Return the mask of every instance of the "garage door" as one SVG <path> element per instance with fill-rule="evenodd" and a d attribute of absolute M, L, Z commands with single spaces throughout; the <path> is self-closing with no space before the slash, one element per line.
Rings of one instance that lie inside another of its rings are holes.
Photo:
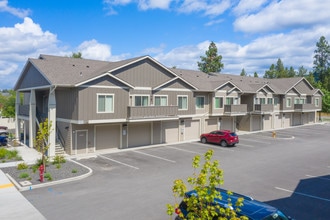
<path fill-rule="evenodd" d="M 252 115 L 252 131 L 257 131 L 261 130 L 261 117 L 263 116 L 259 115 Z"/>
<path fill-rule="evenodd" d="M 276 114 L 275 116 L 274 114 L 274 129 L 281 128 L 282 126 L 282 118 L 280 114 Z"/>
<path fill-rule="evenodd" d="M 264 115 L 263 120 L 263 130 L 271 130 L 272 128 L 272 115 Z"/>
<path fill-rule="evenodd" d="M 184 140 L 194 140 L 199 139 L 200 133 L 200 121 L 198 120 L 185 120 L 185 133 Z"/>
<path fill-rule="evenodd" d="M 145 123 L 139 124 L 141 123 L 136 124 L 134 123 L 130 123 L 132 124 L 128 124 L 128 133 L 127 131 L 128 139 L 128 147 L 132 147 L 150 145 L 151 143 L 151 127 L 150 123 Z"/>
<path fill-rule="evenodd" d="M 233 127 L 233 118 L 229 117 L 222 117 L 221 119 L 220 126 L 222 130 L 234 130 Z"/>
<path fill-rule="evenodd" d="M 178 140 L 179 134 L 178 121 L 163 121 L 162 124 L 162 142 L 165 143 L 169 143 L 178 142 L 179 138 Z"/>
<path fill-rule="evenodd" d="M 311 112 L 306 114 L 310 115 L 309 116 L 309 123 L 314 123 L 315 119 L 315 112 Z"/>
<path fill-rule="evenodd" d="M 301 125 L 301 113 L 293 113 L 293 126 Z"/>
<path fill-rule="evenodd" d="M 216 118 L 214 119 L 206 119 L 205 122 L 205 133 L 212 132 L 210 131 L 218 130 L 218 122 Z"/>
<path fill-rule="evenodd" d="M 118 125 L 107 125 L 105 126 L 96 126 L 96 150 L 106 149 L 111 148 L 119 148 L 120 146 L 120 126 Z"/>
<path fill-rule="evenodd" d="M 283 127 L 285 127 L 286 128 L 291 126 L 291 113 L 285 113 L 285 116 L 283 118 Z"/>

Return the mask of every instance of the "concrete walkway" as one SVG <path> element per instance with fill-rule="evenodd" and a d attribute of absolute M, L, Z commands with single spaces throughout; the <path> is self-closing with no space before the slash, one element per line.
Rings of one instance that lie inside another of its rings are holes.
<path fill-rule="evenodd" d="M 39 220 L 46 219 L 19 191 L 12 182 L 10 181 L 2 170 L 0 170 L 0 196 L 1 200 L 0 211 L 0 219 L 6 219 L 19 220 L 23 219 L 27 220 L 31 219 L 32 220 Z M 18 151 L 25 163 L 29 163 L 30 164 L 35 162 L 41 156 L 38 152 L 33 149 L 29 148 L 25 146 L 16 147 L 14 148 Z M 18 162 L 6 163 L 1 163 L 0 167 L 15 166 L 23 161 Z"/>

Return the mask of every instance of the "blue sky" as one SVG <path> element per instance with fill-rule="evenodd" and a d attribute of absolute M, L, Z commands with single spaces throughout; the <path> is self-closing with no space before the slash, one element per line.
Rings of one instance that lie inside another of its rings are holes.
<path fill-rule="evenodd" d="M 313 57 L 316 43 L 322 35 L 330 41 L 330 5 L 323 0 L 190 0 L 30 0 L 26 1 L 18 0 L 0 0 L 0 89 L 12 89 L 28 58 L 36 58 L 41 54 L 69 56 L 74 52 L 81 51 L 84 58 L 110 61 L 121 60 L 143 55 L 149 55 L 168 67 L 175 66 L 179 68 L 197 69 L 197 62 L 205 53 L 211 41 L 216 43 L 218 50 L 218 54 L 222 55 L 224 66 L 223 73 L 240 74 L 243 67 L 250 76 L 256 71 L 261 78 L 266 70 L 280 57 L 286 67 L 292 66 L 297 70 L 301 65 L 310 70 L 313 66 Z"/>

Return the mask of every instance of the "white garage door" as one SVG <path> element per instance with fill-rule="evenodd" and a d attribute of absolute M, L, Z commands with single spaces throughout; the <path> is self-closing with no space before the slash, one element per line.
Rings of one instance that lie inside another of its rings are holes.
<path fill-rule="evenodd" d="M 271 130 L 272 128 L 272 115 L 264 115 L 263 120 L 263 130 Z"/>
<path fill-rule="evenodd" d="M 106 149 L 111 148 L 119 148 L 120 146 L 120 126 L 118 125 L 107 125 L 105 126 L 96 126 L 96 150 Z"/>
<path fill-rule="evenodd" d="M 283 118 L 283 127 L 285 127 L 286 128 L 291 126 L 291 113 L 285 113 L 285 116 Z"/>
<path fill-rule="evenodd" d="M 198 120 L 185 120 L 185 130 L 184 140 L 194 140 L 199 139 L 200 133 L 200 121 Z"/>
<path fill-rule="evenodd" d="M 282 126 L 282 118 L 280 114 L 276 114 L 275 116 L 274 114 L 274 129 L 281 128 Z"/>
<path fill-rule="evenodd" d="M 151 143 L 151 124 L 149 123 L 145 123 L 139 124 L 141 123 L 134 124 L 136 123 L 130 123 L 132 124 L 128 124 L 128 130 L 127 134 L 128 142 L 128 147 L 133 147 L 146 145 L 150 145 Z"/>
<path fill-rule="evenodd" d="M 231 131 L 235 130 L 233 128 L 233 118 L 229 117 L 222 117 L 221 119 L 220 126 L 222 130 L 233 130 Z"/>
<path fill-rule="evenodd" d="M 165 143 L 169 143 L 178 142 L 179 138 L 178 140 L 179 134 L 178 121 L 163 121 L 162 124 L 162 142 Z"/>
<path fill-rule="evenodd" d="M 259 115 L 252 115 L 252 131 L 257 131 L 261 130 L 261 117 L 263 116 Z"/>
<path fill-rule="evenodd" d="M 206 119 L 205 122 L 205 131 L 203 133 L 205 132 L 206 133 L 216 130 L 218 130 L 218 122 L 216 118 L 214 119 Z"/>

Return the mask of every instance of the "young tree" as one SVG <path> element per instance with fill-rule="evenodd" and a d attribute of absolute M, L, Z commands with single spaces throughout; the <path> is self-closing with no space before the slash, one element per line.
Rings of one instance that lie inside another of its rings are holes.
<path fill-rule="evenodd" d="M 254 77 L 257 78 L 259 77 L 257 72 L 254 72 Z"/>
<path fill-rule="evenodd" d="M 75 53 L 73 52 L 71 56 L 73 58 L 81 58 L 82 60 L 82 53 L 80 52 Z"/>
<path fill-rule="evenodd" d="M 201 158 L 199 154 L 193 158 L 192 166 L 194 170 L 193 175 L 187 178 L 187 182 L 190 188 L 196 191 L 197 196 L 184 197 L 188 187 L 184 181 L 180 179 L 175 180 L 172 189 L 173 194 L 176 200 L 180 199 L 173 204 L 167 204 L 167 214 L 172 216 L 179 205 L 178 203 L 182 200 L 187 204 L 187 210 L 190 210 L 186 219 L 207 220 L 212 220 L 221 213 L 221 218 L 219 215 L 219 219 L 227 220 L 248 219 L 245 217 L 237 217 L 237 212 L 240 211 L 239 207 L 243 206 L 243 198 L 240 198 L 235 205 L 236 209 L 231 209 L 232 205 L 231 201 L 227 201 L 229 206 L 226 208 L 214 204 L 214 199 L 222 199 L 220 192 L 216 188 L 223 184 L 223 170 L 219 166 L 219 162 L 216 160 L 212 160 L 213 150 L 208 150 L 204 155 L 204 164 L 201 166 Z M 182 212 L 178 215 L 183 219 L 184 219 Z"/>
<path fill-rule="evenodd" d="M 49 122 L 47 118 L 45 121 L 39 124 L 39 129 L 37 133 L 36 137 L 34 141 L 35 146 L 38 152 L 40 152 L 42 155 L 42 163 L 46 173 L 47 150 L 48 150 L 50 145 L 49 144 L 48 140 L 51 132 L 52 130 L 52 124 L 50 120 Z"/>
<path fill-rule="evenodd" d="M 276 68 L 274 64 L 272 64 L 269 69 L 270 70 L 267 70 L 265 71 L 264 78 L 273 79 L 273 78 L 277 78 L 277 73 Z"/>
<path fill-rule="evenodd" d="M 201 62 L 197 62 L 200 71 L 201 71 L 208 74 L 214 72 L 212 73 L 222 72 L 220 71 L 224 68 L 224 64 L 220 61 L 222 60 L 222 56 L 218 54 L 217 48 L 215 43 L 212 41 L 209 46 L 207 51 L 205 53 L 206 56 L 200 56 L 201 60 Z"/>
<path fill-rule="evenodd" d="M 240 76 L 247 76 L 247 74 L 244 68 L 243 68 L 240 74 Z"/>
<path fill-rule="evenodd" d="M 1 115 L 4 117 L 12 118 L 15 117 L 15 110 L 16 92 L 13 90 L 8 90 L 9 95 L 5 96 L 2 94 L 0 94 L 0 106 L 2 110 L 1 111 Z"/>

